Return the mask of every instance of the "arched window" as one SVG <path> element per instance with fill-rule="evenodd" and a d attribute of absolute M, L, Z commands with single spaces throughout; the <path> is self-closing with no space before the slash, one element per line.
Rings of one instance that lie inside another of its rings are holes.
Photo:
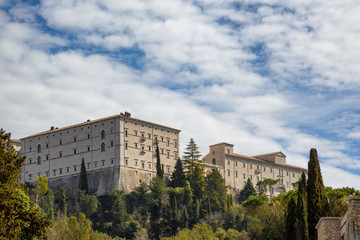
<path fill-rule="evenodd" d="M 37 159 L 37 164 L 41 164 L 41 157 L 39 155 Z"/>
<path fill-rule="evenodd" d="M 105 151 L 105 143 L 102 143 L 101 146 L 101 150 L 102 152 Z"/>
<path fill-rule="evenodd" d="M 42 152 L 41 151 L 41 146 L 42 145 L 38 144 L 37 149 L 38 153 Z"/>
<path fill-rule="evenodd" d="M 103 129 L 101 132 L 101 139 L 104 139 L 105 137 L 105 131 Z"/>
<path fill-rule="evenodd" d="M 214 157 L 212 160 L 212 164 L 216 164 L 216 159 Z"/>

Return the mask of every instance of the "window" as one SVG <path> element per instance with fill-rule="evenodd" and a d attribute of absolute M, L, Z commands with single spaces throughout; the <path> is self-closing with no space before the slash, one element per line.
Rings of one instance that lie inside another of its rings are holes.
<path fill-rule="evenodd" d="M 60 168 L 59 171 L 59 175 L 63 174 L 62 173 L 62 168 Z"/>
<path fill-rule="evenodd" d="M 88 153 L 90 150 L 90 146 L 88 146 L 87 149 Z"/>
<path fill-rule="evenodd" d="M 32 164 L 32 158 L 29 158 L 29 164 Z"/>
<path fill-rule="evenodd" d="M 110 160 L 111 164 L 114 164 L 114 159 L 113 158 Z M 126 159 L 126 161 L 127 161 L 127 160 Z"/>
<path fill-rule="evenodd" d="M 246 166 L 245 162 L 244 164 L 243 162 L 243 168 L 247 167 Z"/>
<path fill-rule="evenodd" d="M 246 174 L 243 174 L 243 179 L 246 179 Z"/>
<path fill-rule="evenodd" d="M 151 146 L 148 146 L 148 150 L 151 151 Z"/>
<path fill-rule="evenodd" d="M 237 167 L 238 166 L 238 162 L 235 162 L 235 166 Z"/>
<path fill-rule="evenodd" d="M 62 152 L 59 152 L 59 157 L 62 157 Z"/>
<path fill-rule="evenodd" d="M 271 169 L 270 167 L 270 173 L 274 172 L 273 171 L 272 167 Z"/>
<path fill-rule="evenodd" d="M 126 138 L 128 135 L 128 131 L 129 130 L 125 129 L 125 134 Z"/>
<path fill-rule="evenodd" d="M 167 173 L 170 174 L 170 166 L 165 167 L 167 168 Z"/>
<path fill-rule="evenodd" d="M 105 137 L 105 131 L 103 129 L 101 132 L 101 139 L 104 139 Z"/>
<path fill-rule="evenodd" d="M 91 163 L 87 163 L 87 169 L 90 169 L 91 165 Z"/>
<path fill-rule="evenodd" d="M 74 136 L 74 142 L 78 141 L 77 140 L 76 136 L 75 138 Z"/>
<path fill-rule="evenodd" d="M 212 154 L 215 155 L 215 151 L 212 151 Z"/>
<path fill-rule="evenodd" d="M 37 146 L 37 152 L 40 153 L 41 151 L 41 145 L 39 143 Z"/>
<path fill-rule="evenodd" d="M 227 170 L 227 175 L 230 176 L 230 170 Z"/>
<path fill-rule="evenodd" d="M 78 154 L 77 153 L 77 149 L 73 149 L 74 155 Z"/>
<path fill-rule="evenodd" d="M 138 164 L 138 161 L 136 159 L 135 161 L 135 166 L 139 165 Z"/>
<path fill-rule="evenodd" d="M 98 167 L 97 166 L 97 163 L 99 162 L 95 161 L 94 164 L 94 168 Z"/>
<path fill-rule="evenodd" d="M 239 172 L 235 171 L 235 177 L 238 178 L 238 173 Z"/>
<path fill-rule="evenodd" d="M 227 153 L 230 154 L 230 150 L 228 149 L 227 148 Z"/>
<path fill-rule="evenodd" d="M 111 147 L 115 146 L 114 145 L 114 142 L 112 140 L 111 142 Z"/>
<path fill-rule="evenodd" d="M 139 147 L 138 146 L 138 144 L 136 143 L 134 143 L 135 148 Z"/>
<path fill-rule="evenodd" d="M 177 140 L 174 140 L 174 144 L 176 148 L 178 145 L 177 144 Z"/>
<path fill-rule="evenodd" d="M 56 176 L 56 169 L 53 170 L 53 175 Z"/>
<path fill-rule="evenodd" d="M 145 150 L 145 146 L 143 145 L 141 145 L 141 150 L 144 151 Z"/>
<path fill-rule="evenodd" d="M 128 142 L 125 142 L 125 148 L 127 151 L 128 147 Z"/>
<path fill-rule="evenodd" d="M 105 166 L 105 160 L 102 160 L 101 162 L 102 164 L 100 165 Z"/>
<path fill-rule="evenodd" d="M 49 177 L 49 171 L 46 171 L 46 177 Z"/>
<path fill-rule="evenodd" d="M 295 177 L 295 173 L 293 173 L 293 177 Z"/>
<path fill-rule="evenodd" d="M 89 135 L 88 133 L 87 138 L 90 139 L 90 134 Z"/>
<path fill-rule="evenodd" d="M 151 134 L 148 134 L 148 138 L 151 139 Z"/>
<path fill-rule="evenodd" d="M 161 141 L 163 142 L 164 141 L 164 137 L 161 137 Z"/>
<path fill-rule="evenodd" d="M 138 171 L 135 171 L 135 175 L 137 176 L 138 175 Z"/>
<path fill-rule="evenodd" d="M 259 181 L 259 176 L 257 176 L 257 181 Z"/>
<path fill-rule="evenodd" d="M 264 166 L 263 171 L 266 172 L 266 167 L 265 168 Z"/>
<path fill-rule="evenodd" d="M 260 170 L 260 166 L 257 166 L 257 169 Z"/>
<path fill-rule="evenodd" d="M 134 134 L 136 137 L 138 132 L 135 130 L 134 131 Z"/>
<path fill-rule="evenodd" d="M 159 140 L 158 139 L 156 135 L 155 137 L 155 141 Z"/>
<path fill-rule="evenodd" d="M 46 155 L 46 160 L 49 160 L 49 155 Z"/>
<path fill-rule="evenodd" d="M 104 152 L 105 150 L 105 143 L 102 143 L 101 146 L 101 152 Z"/>
<path fill-rule="evenodd" d="M 110 131 L 111 133 L 112 135 L 114 130 L 112 127 Z"/>
<path fill-rule="evenodd" d="M 253 179 L 251 174 L 250 177 L 251 181 Z"/>
<path fill-rule="evenodd" d="M 149 162 L 148 164 L 148 168 L 151 169 L 152 164 Z"/>
<path fill-rule="evenodd" d="M 216 159 L 214 157 L 212 160 L 212 164 L 216 164 Z"/>
<path fill-rule="evenodd" d="M 29 174 L 29 180 L 32 180 L 32 174 Z"/>
<path fill-rule="evenodd" d="M 161 149 L 161 154 L 164 154 L 164 149 Z"/>
<path fill-rule="evenodd" d="M 128 160 L 129 159 L 125 158 L 125 165 L 128 165 Z"/>
<path fill-rule="evenodd" d="M 287 176 L 289 176 L 289 172 L 288 171 L 286 172 Z"/>
<path fill-rule="evenodd" d="M 49 144 L 47 142 L 46 147 L 47 148 L 49 148 Z"/>
<path fill-rule="evenodd" d="M 252 169 L 252 164 L 250 164 L 250 169 Z"/>
<path fill-rule="evenodd" d="M 78 171 L 77 170 L 77 166 L 75 164 L 74 166 L 74 172 Z"/>
<path fill-rule="evenodd" d="M 60 140 L 59 143 L 59 145 L 62 145 L 62 140 Z"/>
<path fill-rule="evenodd" d="M 66 169 L 67 174 L 68 173 L 70 172 L 70 168 L 68 166 Z"/>
<path fill-rule="evenodd" d="M 228 165 L 230 165 L 230 161 L 228 159 Z"/>
<path fill-rule="evenodd" d="M 167 146 L 171 145 L 170 144 L 170 140 L 168 138 L 167 140 Z"/>
<path fill-rule="evenodd" d="M 144 170 L 145 166 L 145 163 L 143 161 L 142 163 L 142 167 Z"/>
<path fill-rule="evenodd" d="M 171 152 L 167 151 L 167 158 L 170 158 L 170 153 Z"/>
<path fill-rule="evenodd" d="M 32 147 L 30 147 L 29 150 L 30 153 L 32 151 Z"/>
<path fill-rule="evenodd" d="M 141 137 L 145 138 L 143 137 L 145 137 L 144 132 L 141 132 Z"/>
<path fill-rule="evenodd" d="M 41 163 L 41 156 L 38 156 L 37 160 L 37 164 L 40 165 Z"/>

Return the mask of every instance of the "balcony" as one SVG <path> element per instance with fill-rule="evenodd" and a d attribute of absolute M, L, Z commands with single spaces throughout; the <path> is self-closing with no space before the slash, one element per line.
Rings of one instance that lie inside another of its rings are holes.
<path fill-rule="evenodd" d="M 140 139 L 140 141 L 145 141 L 146 140 L 145 136 L 141 136 Z"/>

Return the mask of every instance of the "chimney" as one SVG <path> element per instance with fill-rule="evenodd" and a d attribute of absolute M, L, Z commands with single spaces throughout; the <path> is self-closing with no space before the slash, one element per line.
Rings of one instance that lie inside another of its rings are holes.
<path fill-rule="evenodd" d="M 50 130 L 54 130 L 54 128 L 56 127 L 52 126 L 51 125 Z"/>
<path fill-rule="evenodd" d="M 125 112 L 125 116 L 127 117 L 131 117 L 131 113 L 130 113 L 126 111 Z"/>

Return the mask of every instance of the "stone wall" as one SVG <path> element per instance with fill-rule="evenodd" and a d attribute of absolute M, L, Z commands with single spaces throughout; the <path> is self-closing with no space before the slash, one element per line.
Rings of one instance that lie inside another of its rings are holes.
<path fill-rule="evenodd" d="M 340 240 L 340 225 L 341 217 L 322 217 L 319 221 L 316 227 L 318 234 L 318 240 Z"/>
<path fill-rule="evenodd" d="M 111 167 L 92 171 L 87 173 L 88 179 L 89 190 L 90 194 L 97 195 L 102 195 L 108 193 L 112 193 L 114 190 L 119 189 L 119 174 L 120 170 L 118 165 L 117 167 Z M 49 179 L 49 186 L 53 191 L 57 192 L 63 187 L 69 193 L 76 195 L 78 191 L 79 187 L 79 182 L 80 174 L 75 174 L 77 175 L 66 176 L 58 178 Z"/>

